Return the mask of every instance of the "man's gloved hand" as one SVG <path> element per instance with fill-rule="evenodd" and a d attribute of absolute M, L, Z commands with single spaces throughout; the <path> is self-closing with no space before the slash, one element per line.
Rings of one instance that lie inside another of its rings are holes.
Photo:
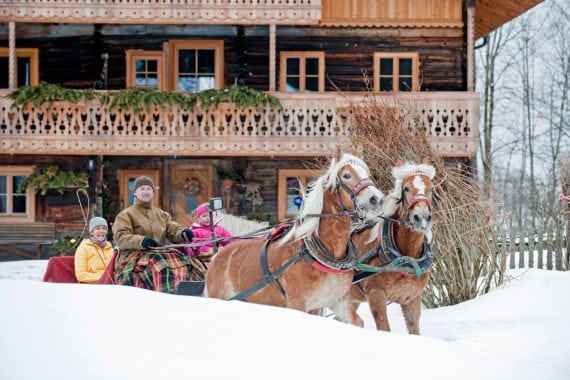
<path fill-rule="evenodd" d="M 146 249 L 151 248 L 158 247 L 159 244 L 153 239 L 149 237 L 145 237 L 142 242 L 142 247 Z"/>
<path fill-rule="evenodd" d="M 189 243 L 193 240 L 194 236 L 194 233 L 189 229 L 184 229 L 181 233 L 182 238 L 187 242 Z"/>

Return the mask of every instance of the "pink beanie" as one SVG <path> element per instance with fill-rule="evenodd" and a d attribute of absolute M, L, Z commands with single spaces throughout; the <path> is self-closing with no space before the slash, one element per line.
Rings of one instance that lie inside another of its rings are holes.
<path fill-rule="evenodd" d="M 208 209 L 207 205 L 200 205 L 196 210 L 196 216 L 199 217 L 205 213 L 209 212 L 208 211 Z"/>

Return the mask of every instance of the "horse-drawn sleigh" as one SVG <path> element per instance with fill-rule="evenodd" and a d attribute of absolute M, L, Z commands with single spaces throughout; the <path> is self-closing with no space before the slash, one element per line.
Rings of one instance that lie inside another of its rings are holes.
<path fill-rule="evenodd" d="M 214 256 L 211 262 L 201 268 L 206 277 L 197 276 L 195 281 L 178 283 L 177 293 L 198 295 L 229 300 L 238 300 L 290 308 L 308 312 L 326 308 L 333 310 L 336 319 L 363 327 L 363 322 L 357 313 L 357 303 L 368 301 L 378 329 L 389 330 L 386 315 L 386 302 L 393 301 L 401 303 L 410 333 L 419 333 L 418 323 L 421 304 L 421 296 L 427 280 L 432 258 L 428 242 L 431 231 L 431 190 L 435 169 L 426 162 L 418 165 L 406 164 L 394 168 L 395 188 L 386 198 L 371 179 L 368 167 L 360 158 L 345 153 L 338 161 L 333 158 L 327 172 L 306 187 L 297 218 L 293 224 L 283 224 L 273 228 L 242 236 L 228 245 Z M 109 283 L 116 274 L 106 273 L 102 283 Z"/>

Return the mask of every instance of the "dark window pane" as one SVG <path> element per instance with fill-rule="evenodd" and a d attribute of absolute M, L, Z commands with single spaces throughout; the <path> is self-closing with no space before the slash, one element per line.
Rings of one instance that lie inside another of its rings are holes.
<path fill-rule="evenodd" d="M 156 72 L 158 71 L 157 66 L 158 68 L 158 62 L 155 60 L 148 60 L 147 63 L 147 70 L 152 72 Z"/>
<path fill-rule="evenodd" d="M 410 78 L 399 78 L 399 91 L 412 91 L 412 79 Z"/>
<path fill-rule="evenodd" d="M 0 176 L 0 194 L 5 194 L 7 191 L 7 177 L 5 176 Z"/>
<path fill-rule="evenodd" d="M 136 72 L 144 72 L 146 68 L 145 67 L 145 61 L 143 60 L 135 60 L 135 68 Z"/>
<path fill-rule="evenodd" d="M 380 60 L 380 74 L 383 75 L 393 75 L 393 59 L 391 58 L 383 58 L 381 59 Z"/>
<path fill-rule="evenodd" d="M 14 195 L 13 198 L 13 213 L 26 213 L 26 196 L 24 195 Z"/>
<path fill-rule="evenodd" d="M 299 87 L 300 89 L 299 82 L 300 84 L 299 79 L 298 77 L 288 77 L 287 80 L 286 87 L 286 91 L 289 92 L 299 92 Z"/>
<path fill-rule="evenodd" d="M 137 178 L 128 178 L 129 199 L 128 201 L 130 205 L 134 203 L 134 187 L 135 179 Z"/>
<path fill-rule="evenodd" d="M 26 179 L 26 176 L 14 176 L 12 177 L 12 181 L 13 191 L 15 192 L 20 184 Z"/>
<path fill-rule="evenodd" d="M 26 57 L 22 57 L 24 58 L 17 58 L 17 84 L 18 86 L 22 86 L 24 85 L 29 86 L 30 84 L 30 59 Z"/>
<path fill-rule="evenodd" d="M 319 81 L 318 78 L 311 77 L 306 79 L 305 88 L 306 91 L 317 91 L 319 90 L 318 85 Z"/>
<path fill-rule="evenodd" d="M 305 69 L 307 75 L 318 75 L 319 71 L 319 60 L 316 58 L 307 58 L 305 64 L 306 65 Z"/>
<path fill-rule="evenodd" d="M 198 73 L 214 73 L 215 61 L 215 50 L 198 50 Z"/>
<path fill-rule="evenodd" d="M 381 78 L 380 81 L 380 91 L 393 91 L 393 79 L 391 78 Z"/>
<path fill-rule="evenodd" d="M 6 195 L 2 194 L 0 194 L 0 214 L 6 214 L 7 212 L 7 200 Z"/>
<path fill-rule="evenodd" d="M 399 60 L 399 74 L 402 75 L 411 76 L 412 74 L 412 59 L 406 58 L 404 58 Z"/>
<path fill-rule="evenodd" d="M 299 75 L 300 73 L 300 60 L 297 58 L 288 58 L 286 61 L 286 74 L 289 75 Z"/>
<path fill-rule="evenodd" d="M 179 67 L 179 72 L 186 73 L 196 73 L 196 64 L 195 60 L 196 50 L 179 50 L 179 57 L 178 61 Z"/>
<path fill-rule="evenodd" d="M 6 57 L 0 57 L 0 88 L 8 88 L 9 75 L 9 71 L 8 66 L 9 68 L 8 62 L 8 58 Z"/>
<path fill-rule="evenodd" d="M 297 178 L 289 177 L 287 179 L 287 209 L 286 214 L 294 214 L 298 212 L 298 207 L 294 202 L 296 198 L 300 196 L 300 186 Z"/>

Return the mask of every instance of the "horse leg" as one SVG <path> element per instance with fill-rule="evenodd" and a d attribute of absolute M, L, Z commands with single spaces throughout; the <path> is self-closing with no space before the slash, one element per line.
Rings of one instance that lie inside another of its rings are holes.
<path fill-rule="evenodd" d="M 401 305 L 402 312 L 405 320 L 407 329 L 410 334 L 420 335 L 419 326 L 419 321 L 421 313 L 421 296 L 417 297 L 409 302 Z"/>
<path fill-rule="evenodd" d="M 364 323 L 361 317 L 356 312 L 358 304 L 349 300 L 342 300 L 331 306 L 330 308 L 335 314 L 335 319 L 346 323 L 350 323 L 359 327 L 364 327 Z"/>
<path fill-rule="evenodd" d="M 368 294 L 368 301 L 371 312 L 376 324 L 377 330 L 386 331 L 390 332 L 390 326 L 387 317 L 387 307 L 386 309 L 387 298 L 384 292 L 372 290 Z"/>

